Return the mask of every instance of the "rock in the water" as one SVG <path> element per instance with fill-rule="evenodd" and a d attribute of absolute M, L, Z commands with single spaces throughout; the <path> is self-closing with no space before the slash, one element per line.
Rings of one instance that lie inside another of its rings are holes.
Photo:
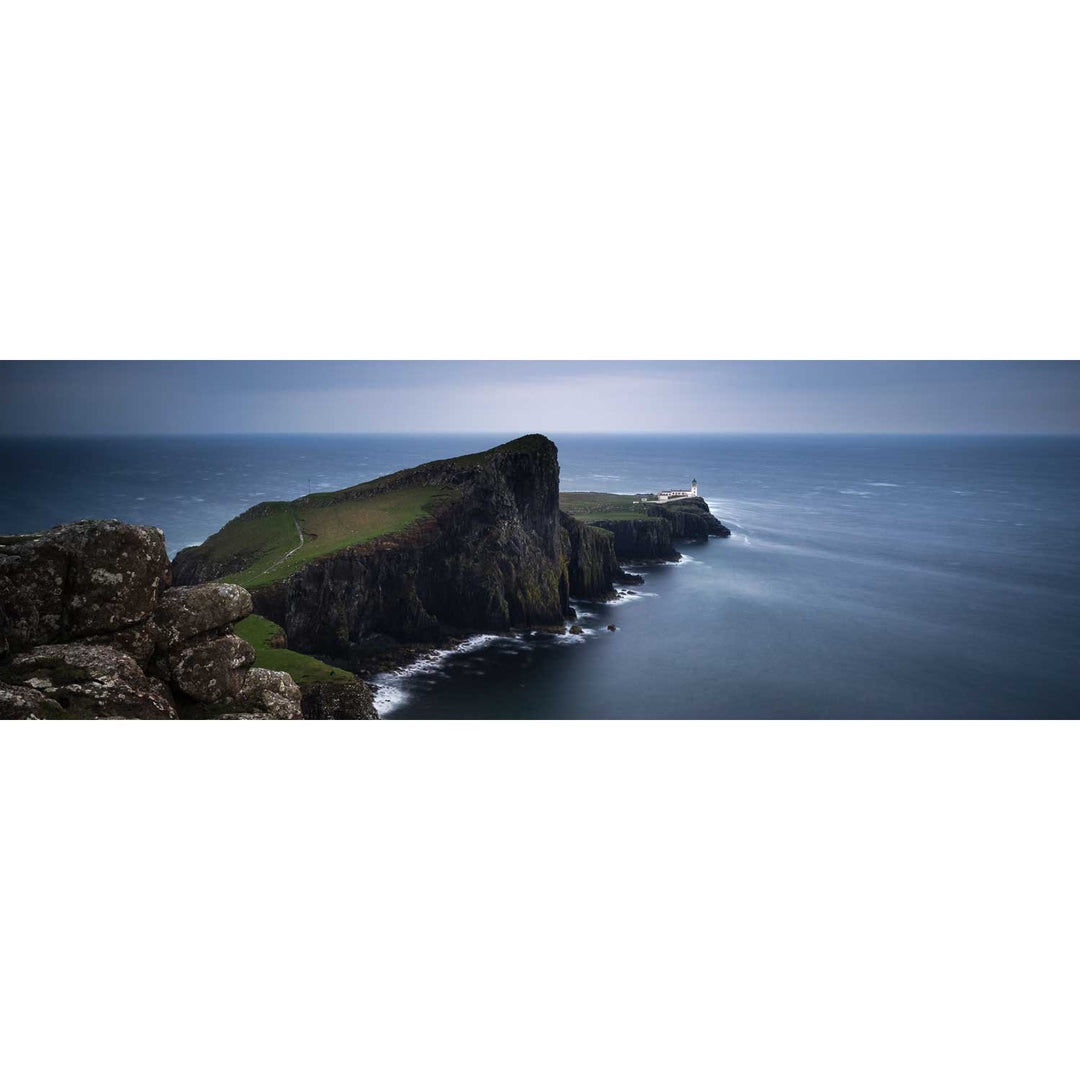
<path fill-rule="evenodd" d="M 225 583 L 214 583 L 167 589 L 163 594 L 153 619 L 152 627 L 155 640 L 160 651 L 167 651 L 179 644 L 206 632 L 229 626 L 252 612 L 252 600 L 247 590 L 238 585 Z"/>
<path fill-rule="evenodd" d="M 583 628 L 578 624 L 574 624 L 569 627 L 569 634 L 579 635 L 584 634 Z"/>
<path fill-rule="evenodd" d="M 173 718 L 177 715 L 167 687 L 158 680 L 146 675 L 132 657 L 109 646 L 70 643 L 41 646 L 13 658 L 0 669 L 0 683 L 8 684 L 5 693 L 9 700 L 28 689 L 40 695 L 40 700 L 28 700 L 24 693 L 22 703 L 31 706 L 30 714 L 72 718 L 114 717 L 121 718 Z"/>
<path fill-rule="evenodd" d="M 617 630 L 617 629 L 616 625 L 612 624 L 608 624 L 607 626 L 607 630 L 613 632 Z"/>
<path fill-rule="evenodd" d="M 366 683 L 358 679 L 350 683 L 317 683 L 305 685 L 302 689 L 302 705 L 304 716 L 311 719 L 378 719 L 373 693 Z"/>
<path fill-rule="evenodd" d="M 304 715 L 301 708 L 301 691 L 289 673 L 253 667 L 247 671 L 241 688 L 234 698 L 240 708 L 258 710 L 273 718 L 284 719 L 300 719 Z"/>
<path fill-rule="evenodd" d="M 218 637 L 204 637 L 179 646 L 167 656 L 165 662 L 175 685 L 185 694 L 196 701 L 211 704 L 225 703 L 237 696 L 243 687 L 247 668 L 254 664 L 255 652 L 251 645 L 236 635 L 226 634 Z"/>
<path fill-rule="evenodd" d="M 147 620 L 171 576 L 162 532 L 155 528 L 114 521 L 80 521 L 33 534 L 0 538 L 0 653 L 24 651 L 38 645 L 108 633 Z"/>

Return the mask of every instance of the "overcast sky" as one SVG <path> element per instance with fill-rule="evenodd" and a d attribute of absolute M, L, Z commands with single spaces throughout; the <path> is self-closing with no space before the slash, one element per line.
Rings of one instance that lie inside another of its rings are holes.
<path fill-rule="evenodd" d="M 216 362 L 0 362 L 0 435 L 305 432 L 847 432 L 1080 433 L 1080 362 L 834 362 L 830 361 L 612 362 L 318 362 Z"/>

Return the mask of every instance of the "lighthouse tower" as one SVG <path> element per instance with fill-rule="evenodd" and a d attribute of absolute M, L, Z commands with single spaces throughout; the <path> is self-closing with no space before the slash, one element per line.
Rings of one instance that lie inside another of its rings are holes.
<path fill-rule="evenodd" d="M 698 496 L 698 486 L 696 478 L 692 480 L 691 492 L 693 496 Z"/>

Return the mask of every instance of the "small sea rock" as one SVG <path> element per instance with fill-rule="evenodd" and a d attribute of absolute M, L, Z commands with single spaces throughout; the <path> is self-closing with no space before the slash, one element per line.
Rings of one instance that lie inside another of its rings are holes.
<path fill-rule="evenodd" d="M 569 634 L 579 635 L 584 634 L 583 628 L 578 624 L 574 624 L 569 627 Z"/>
<path fill-rule="evenodd" d="M 608 624 L 607 626 L 607 630 L 613 632 L 617 630 L 617 629 L 616 625 L 612 624 Z"/>

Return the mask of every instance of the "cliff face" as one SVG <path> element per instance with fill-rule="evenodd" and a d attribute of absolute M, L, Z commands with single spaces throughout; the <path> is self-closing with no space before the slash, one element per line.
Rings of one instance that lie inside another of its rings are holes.
<path fill-rule="evenodd" d="M 435 643 L 471 632 L 563 625 L 570 612 L 569 596 L 609 596 L 620 572 L 611 536 L 560 519 L 557 447 L 542 435 L 530 435 L 479 454 L 430 463 L 324 497 L 353 515 L 389 496 L 417 490 L 440 492 L 421 517 L 398 529 L 312 558 L 282 580 L 250 586 L 256 611 L 284 627 L 291 649 L 341 660 L 355 669 L 405 643 Z M 222 543 L 218 539 L 213 559 L 201 547 L 180 552 L 172 566 L 177 582 L 205 581 L 220 572 Z"/>
<path fill-rule="evenodd" d="M 613 584 L 642 584 L 641 576 L 625 573 L 619 565 L 614 535 L 605 528 L 585 524 L 561 511 L 560 520 L 566 540 L 568 585 L 570 596 L 581 599 L 607 600 L 616 596 Z"/>
<path fill-rule="evenodd" d="M 613 534 L 616 557 L 624 559 L 659 559 L 677 561 L 680 557 L 673 545 L 675 540 L 704 540 L 711 536 L 728 537 L 731 531 L 712 515 L 705 500 L 699 497 L 691 497 L 664 504 L 649 504 L 645 509 L 646 516 L 594 521 L 595 525 Z"/>

